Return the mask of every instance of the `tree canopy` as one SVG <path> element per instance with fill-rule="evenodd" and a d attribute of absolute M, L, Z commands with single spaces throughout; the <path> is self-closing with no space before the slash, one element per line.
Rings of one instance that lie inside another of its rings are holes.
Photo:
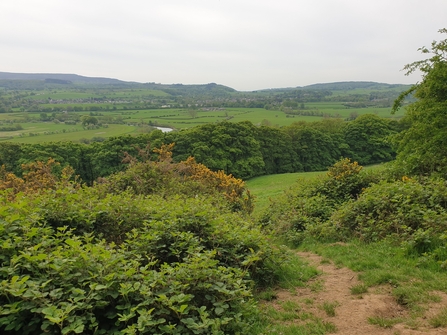
<path fill-rule="evenodd" d="M 405 97 L 412 93 L 418 100 L 406 106 L 406 114 L 403 120 L 410 124 L 409 128 L 401 133 L 396 137 L 398 148 L 397 162 L 405 168 L 407 173 L 423 175 L 437 173 L 443 176 L 447 176 L 447 157 L 445 153 L 447 146 L 447 136 L 445 136 L 447 129 L 447 39 L 439 41 L 433 41 L 430 48 L 424 47 L 418 49 L 424 54 L 429 54 L 429 58 L 411 63 L 404 67 L 408 75 L 419 69 L 422 74 L 422 81 L 400 95 L 394 104 L 393 111 L 397 110 L 402 104 Z M 440 33 L 447 34 L 447 29 L 443 28 Z"/>

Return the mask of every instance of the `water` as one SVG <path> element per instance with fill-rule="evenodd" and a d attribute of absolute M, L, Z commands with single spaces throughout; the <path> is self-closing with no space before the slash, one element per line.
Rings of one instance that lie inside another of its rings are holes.
<path fill-rule="evenodd" d="M 174 130 L 172 128 L 162 127 L 154 127 L 162 131 L 163 132 L 170 132 Z"/>

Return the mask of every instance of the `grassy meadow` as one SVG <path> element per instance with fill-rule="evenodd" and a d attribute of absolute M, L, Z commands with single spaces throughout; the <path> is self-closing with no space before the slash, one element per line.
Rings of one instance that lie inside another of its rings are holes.
<path fill-rule="evenodd" d="M 290 173 L 261 176 L 250 179 L 246 181 L 247 188 L 250 190 L 251 194 L 255 196 L 255 205 L 254 214 L 256 215 L 260 213 L 269 206 L 270 200 L 280 195 L 291 186 L 296 183 L 305 183 L 320 177 L 326 175 L 327 171 L 317 171 L 315 172 L 308 172 Z M 363 167 L 366 170 L 377 170 L 383 168 L 383 165 L 374 165 Z"/>
<path fill-rule="evenodd" d="M 298 182 L 305 183 L 306 181 L 314 179 L 326 173 L 325 171 L 319 171 L 317 172 L 291 173 L 271 175 L 256 177 L 246 181 L 247 188 L 250 190 L 251 194 L 255 196 L 255 207 L 254 214 L 256 215 L 260 213 L 269 206 L 270 200 L 281 194 L 293 184 Z"/>
<path fill-rule="evenodd" d="M 322 120 L 323 116 L 297 115 L 288 115 L 282 111 L 268 110 L 261 108 L 244 108 L 200 109 L 193 111 L 183 108 L 142 109 L 138 110 L 126 110 L 124 104 L 114 111 L 113 104 L 109 103 L 98 104 L 94 103 L 87 103 L 81 105 L 88 108 L 94 106 L 109 110 L 91 112 L 85 111 L 69 111 L 69 115 L 80 117 L 92 113 L 101 123 L 110 125 L 108 130 L 94 131 L 84 130 L 82 125 L 66 125 L 62 122 L 58 124 L 40 120 L 40 112 L 22 112 L 18 110 L 12 113 L 0 113 L 0 124 L 20 124 L 24 130 L 8 132 L 0 132 L 0 141 L 9 140 L 28 143 L 48 141 L 59 139 L 76 141 L 82 138 L 90 139 L 99 136 L 98 132 L 102 132 L 102 137 L 115 136 L 132 133 L 138 133 L 137 125 L 151 125 L 182 129 L 210 123 L 220 122 L 226 120 L 232 122 L 249 121 L 256 125 L 287 126 L 300 121 L 310 122 Z M 322 113 L 327 116 L 345 119 L 350 117 L 354 112 L 358 114 L 374 114 L 384 117 L 393 117 L 398 118 L 403 115 L 403 111 L 391 116 L 391 109 L 374 107 L 366 108 L 347 108 L 341 103 L 322 103 L 307 103 L 304 112 Z M 36 99 L 60 98 L 65 100 L 69 97 L 76 99 L 76 97 L 82 98 L 92 93 L 69 92 L 62 92 L 55 94 L 45 94 L 32 96 Z M 56 104 L 60 108 L 67 108 L 80 105 L 75 103 Z M 113 124 L 118 118 L 122 124 Z M 55 106 L 51 104 L 43 104 L 48 107 Z M 135 94 L 139 92 L 128 92 Z"/>
<path fill-rule="evenodd" d="M 26 143 L 34 143 L 58 141 L 78 141 L 82 139 L 91 139 L 95 137 L 103 137 L 103 138 L 135 133 L 137 129 L 136 127 L 132 126 L 117 124 L 111 124 L 105 128 L 93 129 L 84 129 L 81 124 L 75 125 L 55 124 L 51 122 L 41 122 L 37 123 L 25 123 L 21 124 L 24 129 L 16 131 L 0 132 L 0 142 L 4 141 Z"/>

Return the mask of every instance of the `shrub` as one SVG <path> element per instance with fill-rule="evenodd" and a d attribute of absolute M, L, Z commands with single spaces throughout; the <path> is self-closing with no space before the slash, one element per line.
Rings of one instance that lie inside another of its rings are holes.
<path fill-rule="evenodd" d="M 342 204 L 357 198 L 365 188 L 380 179 L 378 174 L 365 171 L 356 162 L 352 162 L 348 159 L 342 159 L 329 168 L 327 175 L 322 178 L 311 181 L 300 181 L 288 190 L 280 197 L 274 201 L 260 219 L 261 224 L 272 227 L 275 232 L 283 237 L 288 241 L 295 245 L 299 244 L 308 234 L 320 239 L 327 240 L 341 239 L 339 235 L 333 227 L 328 222 L 332 214 Z"/>
<path fill-rule="evenodd" d="M 68 169 L 59 179 L 52 174 L 51 164 L 36 163 L 35 168 L 22 179 L 1 170 L 4 190 L 0 195 L 0 323 L 0 332 L 5 335 L 20 334 L 191 334 L 235 334 L 248 329 L 256 308 L 252 301 L 251 290 L 254 286 L 275 283 L 281 263 L 286 256 L 271 246 L 268 236 L 242 214 L 248 212 L 243 181 L 224 174 L 212 172 L 191 160 L 174 164 L 160 151 L 160 160 L 156 162 L 131 163 L 127 171 L 115 175 L 92 187 L 84 187 L 71 181 Z"/>
<path fill-rule="evenodd" d="M 413 241 L 421 246 L 424 235 L 421 231 L 431 232 L 432 235 L 439 235 L 447 230 L 447 182 L 443 180 L 426 180 L 420 182 L 405 177 L 403 181 L 389 182 L 383 182 L 372 186 L 364 191 L 358 199 L 347 203 L 334 213 L 331 219 L 334 225 L 348 234 L 358 236 L 363 239 L 369 241 L 379 240 L 391 235 L 401 240 L 408 240 L 412 238 L 418 239 Z"/>
<path fill-rule="evenodd" d="M 197 163 L 194 158 L 190 157 L 184 161 L 177 163 L 172 162 L 172 152 L 173 144 L 169 145 L 164 145 L 159 149 L 153 150 L 160 155 L 157 161 L 149 161 L 150 156 L 148 151 L 140 150 L 140 155 L 146 160 L 143 162 L 139 162 L 133 157 L 129 155 L 124 160 L 129 163 L 128 168 L 124 171 L 99 180 L 99 182 L 105 193 L 119 193 L 129 189 L 136 194 L 160 194 L 168 197 L 177 194 L 181 194 L 193 197 L 199 194 L 208 194 L 214 197 L 219 196 L 224 198 L 232 210 L 247 213 L 251 213 L 253 209 L 253 204 L 250 192 L 246 189 L 245 184 L 242 180 L 226 174 L 222 171 L 213 172 L 204 165 Z"/>
<path fill-rule="evenodd" d="M 60 228 L 55 232 L 50 228 L 17 215 L 13 220 L 3 218 L 0 222 L 0 241 L 2 245 L 0 280 L 0 330 L 4 335 L 21 334 L 81 334 L 233 334 L 249 326 L 250 314 L 255 308 L 251 298 L 251 292 L 242 271 L 234 268 L 219 266 L 215 251 L 203 251 L 200 247 L 191 246 L 181 262 L 158 264 L 152 254 L 141 254 L 128 247 L 114 248 L 105 242 L 94 239 L 91 235 L 77 236 L 68 228 Z M 138 236 L 133 236 L 132 243 L 139 242 Z"/>

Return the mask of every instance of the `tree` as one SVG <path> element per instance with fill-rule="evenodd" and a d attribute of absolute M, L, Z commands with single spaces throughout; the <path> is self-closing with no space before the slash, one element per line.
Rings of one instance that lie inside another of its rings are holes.
<path fill-rule="evenodd" d="M 83 126 L 90 125 L 94 125 L 98 124 L 98 119 L 96 117 L 92 116 L 84 116 L 80 119 L 82 120 L 82 124 Z"/>
<path fill-rule="evenodd" d="M 394 157 L 394 152 L 388 137 L 394 133 L 391 127 L 390 121 L 372 114 L 365 114 L 358 117 L 353 121 L 348 122 L 344 128 L 343 133 L 344 139 L 350 150 L 350 154 L 348 156 L 363 165 L 374 164 L 386 161 L 391 161 Z"/>
<path fill-rule="evenodd" d="M 292 143 L 290 136 L 281 129 L 262 125 L 256 129 L 256 139 L 260 145 L 260 149 L 264 162 L 264 166 L 263 173 L 268 175 L 269 174 L 295 172 L 296 169 L 300 170 L 300 166 L 297 167 L 296 156 L 293 150 Z"/>
<path fill-rule="evenodd" d="M 412 93 L 418 100 L 406 106 L 406 114 L 403 121 L 411 124 L 409 128 L 401 133 L 396 137 L 397 149 L 398 154 L 397 159 L 398 164 L 403 168 L 405 173 L 426 175 L 436 173 L 447 177 L 447 157 L 446 153 L 447 147 L 447 38 L 438 42 L 433 41 L 430 48 L 423 47 L 419 49 L 423 54 L 431 54 L 430 58 L 412 63 L 405 66 L 406 76 L 417 70 L 422 71 L 422 81 L 400 95 L 393 107 L 393 113 L 403 104 L 405 98 Z M 439 33 L 447 34 L 447 29 L 440 29 Z"/>
<path fill-rule="evenodd" d="M 165 140 L 170 143 L 176 143 L 173 153 L 175 161 L 186 160 L 188 156 L 192 156 L 196 158 L 197 162 L 204 164 L 213 171 L 223 170 L 226 174 L 231 174 L 238 178 L 246 179 L 263 174 L 264 163 L 259 143 L 256 139 L 256 127 L 251 123 L 247 121 L 236 123 L 224 121 L 217 124 L 206 124 L 178 132 L 173 132 L 166 134 Z"/>

